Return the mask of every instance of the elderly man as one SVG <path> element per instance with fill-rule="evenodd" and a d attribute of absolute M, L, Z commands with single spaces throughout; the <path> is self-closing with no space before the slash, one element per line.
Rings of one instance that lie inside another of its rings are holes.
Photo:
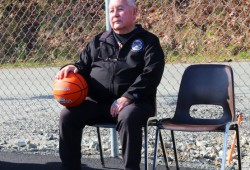
<path fill-rule="evenodd" d="M 88 83 L 89 88 L 89 92 L 88 96 L 84 102 L 78 106 L 70 108 L 65 107 L 60 114 L 60 141 L 59 149 L 63 170 L 81 170 L 81 146 L 82 132 L 85 125 L 91 125 L 96 123 L 111 122 L 117 123 L 117 130 L 119 134 L 122 147 L 122 155 L 124 163 L 124 169 L 129 170 L 139 170 L 140 168 L 142 141 L 142 128 L 146 123 L 148 118 L 154 115 L 156 92 L 162 76 L 165 64 L 163 51 L 160 45 L 159 40 L 155 35 L 142 28 L 136 21 L 138 11 L 134 0 L 110 0 L 109 11 L 111 30 L 100 34 L 96 36 L 92 40 L 81 53 L 79 59 L 76 63 L 65 66 L 58 72 L 56 78 L 61 79 L 66 76 L 70 72 L 77 72 L 84 76 Z"/>

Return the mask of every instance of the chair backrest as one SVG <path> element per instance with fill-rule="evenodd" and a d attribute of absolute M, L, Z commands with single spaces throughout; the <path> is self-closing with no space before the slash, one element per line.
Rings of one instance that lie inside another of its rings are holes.
<path fill-rule="evenodd" d="M 234 91 L 234 87 L 233 72 L 231 67 L 227 65 L 217 64 L 195 64 L 187 67 L 183 74 L 179 90 L 176 111 L 173 120 L 182 123 L 192 122 L 192 124 L 223 124 L 232 121 L 236 120 L 235 114 Z M 221 106 L 223 109 L 223 115 L 219 118 L 194 118 L 190 116 L 190 110 L 191 106 L 200 104 L 207 105 L 212 105 Z"/>

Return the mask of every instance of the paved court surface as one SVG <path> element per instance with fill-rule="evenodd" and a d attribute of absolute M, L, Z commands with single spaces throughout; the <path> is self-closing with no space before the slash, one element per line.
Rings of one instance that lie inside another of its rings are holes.
<path fill-rule="evenodd" d="M 60 160 L 58 156 L 46 155 L 38 155 L 30 154 L 18 153 L 0 152 L 0 170 L 60 170 Z M 82 170 L 99 170 L 103 169 L 108 170 L 122 170 L 122 160 L 118 158 L 105 158 L 105 162 L 106 166 L 105 168 L 102 168 L 100 161 L 98 158 L 85 158 L 82 162 Z M 180 169 L 183 170 L 197 170 L 199 169 L 190 168 L 186 168 L 184 167 Z M 163 166 L 159 166 L 158 165 L 157 170 L 164 170 L 167 169 Z M 144 164 L 141 164 L 141 169 L 143 170 Z M 175 167 L 170 167 L 171 170 L 175 170 Z M 149 169 L 152 169 L 152 166 L 150 164 Z"/>

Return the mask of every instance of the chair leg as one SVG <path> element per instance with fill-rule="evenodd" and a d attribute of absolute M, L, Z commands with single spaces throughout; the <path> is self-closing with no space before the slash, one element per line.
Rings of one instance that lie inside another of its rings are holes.
<path fill-rule="evenodd" d="M 97 127 L 97 133 L 99 145 L 100 158 L 101 160 L 102 167 L 105 167 L 105 164 L 103 156 L 102 147 L 101 139 L 100 134 L 100 129 L 101 128 Z"/>
<path fill-rule="evenodd" d="M 160 141 L 161 145 L 163 154 L 165 165 L 167 170 L 169 170 L 169 168 L 167 159 L 166 152 L 164 145 L 163 138 L 160 130 L 159 129 L 159 133 Z"/>
<path fill-rule="evenodd" d="M 227 143 L 228 134 L 230 126 L 230 123 L 227 123 L 225 128 L 224 139 L 223 145 L 222 158 L 221 170 L 224 170 L 225 168 L 226 157 Z"/>
<path fill-rule="evenodd" d="M 144 137 L 145 147 L 144 145 L 145 149 L 145 153 L 144 157 L 145 161 L 145 170 L 148 170 L 148 133 L 147 126 L 145 126 L 144 129 Z"/>
<path fill-rule="evenodd" d="M 238 124 L 237 127 L 236 131 L 237 141 L 237 146 L 238 160 L 238 169 L 241 170 L 242 169 L 241 166 L 241 157 L 240 146 L 239 133 Z"/>
<path fill-rule="evenodd" d="M 176 169 L 179 170 L 180 169 L 179 166 L 178 162 L 177 151 L 175 143 L 174 132 L 175 131 L 171 130 L 171 137 L 172 139 L 174 152 L 176 164 Z"/>
<path fill-rule="evenodd" d="M 158 145 L 158 137 L 159 129 L 157 126 L 156 131 L 155 141 L 154 152 L 153 165 L 153 170 L 156 170 L 156 165 L 157 155 L 157 151 L 158 147 L 157 149 Z"/>

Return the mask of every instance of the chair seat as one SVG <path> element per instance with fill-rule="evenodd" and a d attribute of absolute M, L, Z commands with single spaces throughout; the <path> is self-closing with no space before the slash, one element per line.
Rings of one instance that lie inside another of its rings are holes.
<path fill-rule="evenodd" d="M 165 119 L 159 120 L 159 128 L 164 129 L 176 131 L 185 131 L 194 132 L 211 131 L 224 131 L 225 129 L 225 127 L 228 122 L 220 124 L 196 124 L 187 124 L 180 122 L 173 121 L 173 119 L 169 118 Z M 234 125 L 238 123 L 236 121 L 234 122 L 230 122 L 230 130 L 232 129 L 236 129 L 234 127 Z"/>
<path fill-rule="evenodd" d="M 173 123 L 170 121 L 163 121 L 165 122 L 161 123 L 159 127 L 162 129 L 165 129 L 177 131 L 187 131 L 194 132 L 211 131 L 220 130 L 224 129 L 225 125 L 226 124 L 209 125 L 203 125 L 183 124 Z"/>
<path fill-rule="evenodd" d="M 116 126 L 116 123 L 99 123 L 101 124 L 97 124 L 91 125 L 95 127 L 108 128 L 116 128 L 117 124 Z"/>

